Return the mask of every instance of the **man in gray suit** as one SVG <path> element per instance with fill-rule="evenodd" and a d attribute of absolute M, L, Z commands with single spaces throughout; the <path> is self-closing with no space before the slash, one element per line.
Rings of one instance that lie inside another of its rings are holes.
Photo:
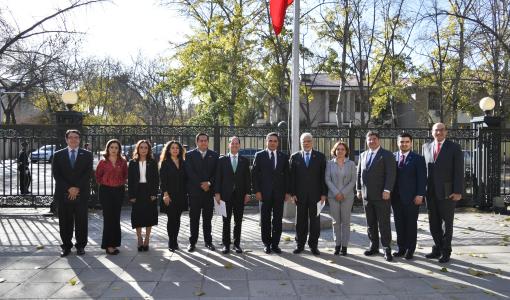
<path fill-rule="evenodd" d="M 461 200 L 464 189 L 464 158 L 460 145 L 451 141 L 446 139 L 447 133 L 446 126 L 442 123 L 435 123 L 432 128 L 433 141 L 423 145 L 423 154 L 427 167 L 427 194 L 426 201 L 428 210 L 430 230 L 435 244 L 432 249 L 432 252 L 426 255 L 426 258 L 439 258 L 439 263 L 445 263 L 449 261 L 451 252 L 451 243 L 453 231 L 454 210 L 457 202 Z"/>
<path fill-rule="evenodd" d="M 380 146 L 379 135 L 376 131 L 369 131 L 366 136 L 366 141 L 369 149 L 361 153 L 358 164 L 357 175 L 357 184 L 356 186 L 358 199 L 363 199 L 367 222 L 367 231 L 370 242 L 370 248 L 364 252 L 367 257 L 379 253 L 379 230 L 382 245 L 384 249 L 384 256 L 387 261 L 392 261 L 391 246 L 391 223 L 390 219 L 391 213 L 391 209 L 390 194 L 394 186 L 396 175 L 396 164 L 392 153 L 384 149 Z"/>

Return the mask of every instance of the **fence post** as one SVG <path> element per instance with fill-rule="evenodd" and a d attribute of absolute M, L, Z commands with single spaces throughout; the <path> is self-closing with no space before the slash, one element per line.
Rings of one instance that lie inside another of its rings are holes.
<path fill-rule="evenodd" d="M 355 129 L 352 122 L 349 123 L 348 134 L 348 145 L 351 150 L 349 154 L 349 158 L 351 161 L 355 161 L 355 154 L 354 150 L 355 148 Z"/>
<path fill-rule="evenodd" d="M 220 128 L 218 124 L 215 124 L 214 127 L 214 151 L 218 153 L 220 153 L 221 149 L 221 135 Z"/>

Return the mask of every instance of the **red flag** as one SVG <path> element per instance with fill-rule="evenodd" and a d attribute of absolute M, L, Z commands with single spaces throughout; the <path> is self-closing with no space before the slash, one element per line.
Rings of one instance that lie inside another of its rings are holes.
<path fill-rule="evenodd" d="M 282 30 L 285 18 L 285 14 L 286 10 L 293 2 L 293 0 L 270 0 L 270 13 L 272 21 L 272 24 L 276 35 L 280 34 L 281 30 Z"/>

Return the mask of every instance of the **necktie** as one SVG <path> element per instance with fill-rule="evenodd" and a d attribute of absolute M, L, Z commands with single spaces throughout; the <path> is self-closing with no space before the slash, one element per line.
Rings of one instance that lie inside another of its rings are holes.
<path fill-rule="evenodd" d="M 436 161 L 441 148 L 441 143 L 437 143 L 437 147 L 434 153 L 434 161 Z"/>
<path fill-rule="evenodd" d="M 237 156 L 233 156 L 232 166 L 233 168 L 234 173 L 236 172 L 237 166 Z"/>
<path fill-rule="evenodd" d="M 372 161 L 373 152 L 370 152 L 370 155 L 368 160 L 367 161 L 366 166 L 367 170 L 370 166 Z"/>
<path fill-rule="evenodd" d="M 404 166 L 405 159 L 405 155 L 402 154 L 400 157 L 400 158 L 399 162 L 398 167 L 401 168 Z"/>
<path fill-rule="evenodd" d="M 274 153 L 275 152 L 271 151 L 271 162 L 274 170 L 276 166 L 275 165 L 275 160 Z"/>
<path fill-rule="evenodd" d="M 75 164 L 76 158 L 76 150 L 72 149 L 74 150 L 71 150 L 71 156 L 70 158 L 71 166 L 73 169 Z"/>
<path fill-rule="evenodd" d="M 309 166 L 310 156 L 309 152 L 306 152 L 305 159 L 305 163 L 307 167 Z"/>

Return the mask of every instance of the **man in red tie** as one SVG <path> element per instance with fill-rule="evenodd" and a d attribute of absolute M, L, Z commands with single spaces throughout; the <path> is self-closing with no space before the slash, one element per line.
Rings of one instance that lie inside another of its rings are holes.
<path fill-rule="evenodd" d="M 431 253 L 427 254 L 426 257 L 431 259 L 438 258 L 440 263 L 445 263 L 449 261 L 452 249 L 451 244 L 453 229 L 454 212 L 456 204 L 462 197 L 464 190 L 464 160 L 462 151 L 460 145 L 456 143 L 446 139 L 447 133 L 446 126 L 442 123 L 435 123 L 432 128 L 432 134 L 435 140 L 423 145 L 423 153 L 427 167 L 427 194 L 426 199 L 429 217 L 429 224 L 434 243 Z"/>

